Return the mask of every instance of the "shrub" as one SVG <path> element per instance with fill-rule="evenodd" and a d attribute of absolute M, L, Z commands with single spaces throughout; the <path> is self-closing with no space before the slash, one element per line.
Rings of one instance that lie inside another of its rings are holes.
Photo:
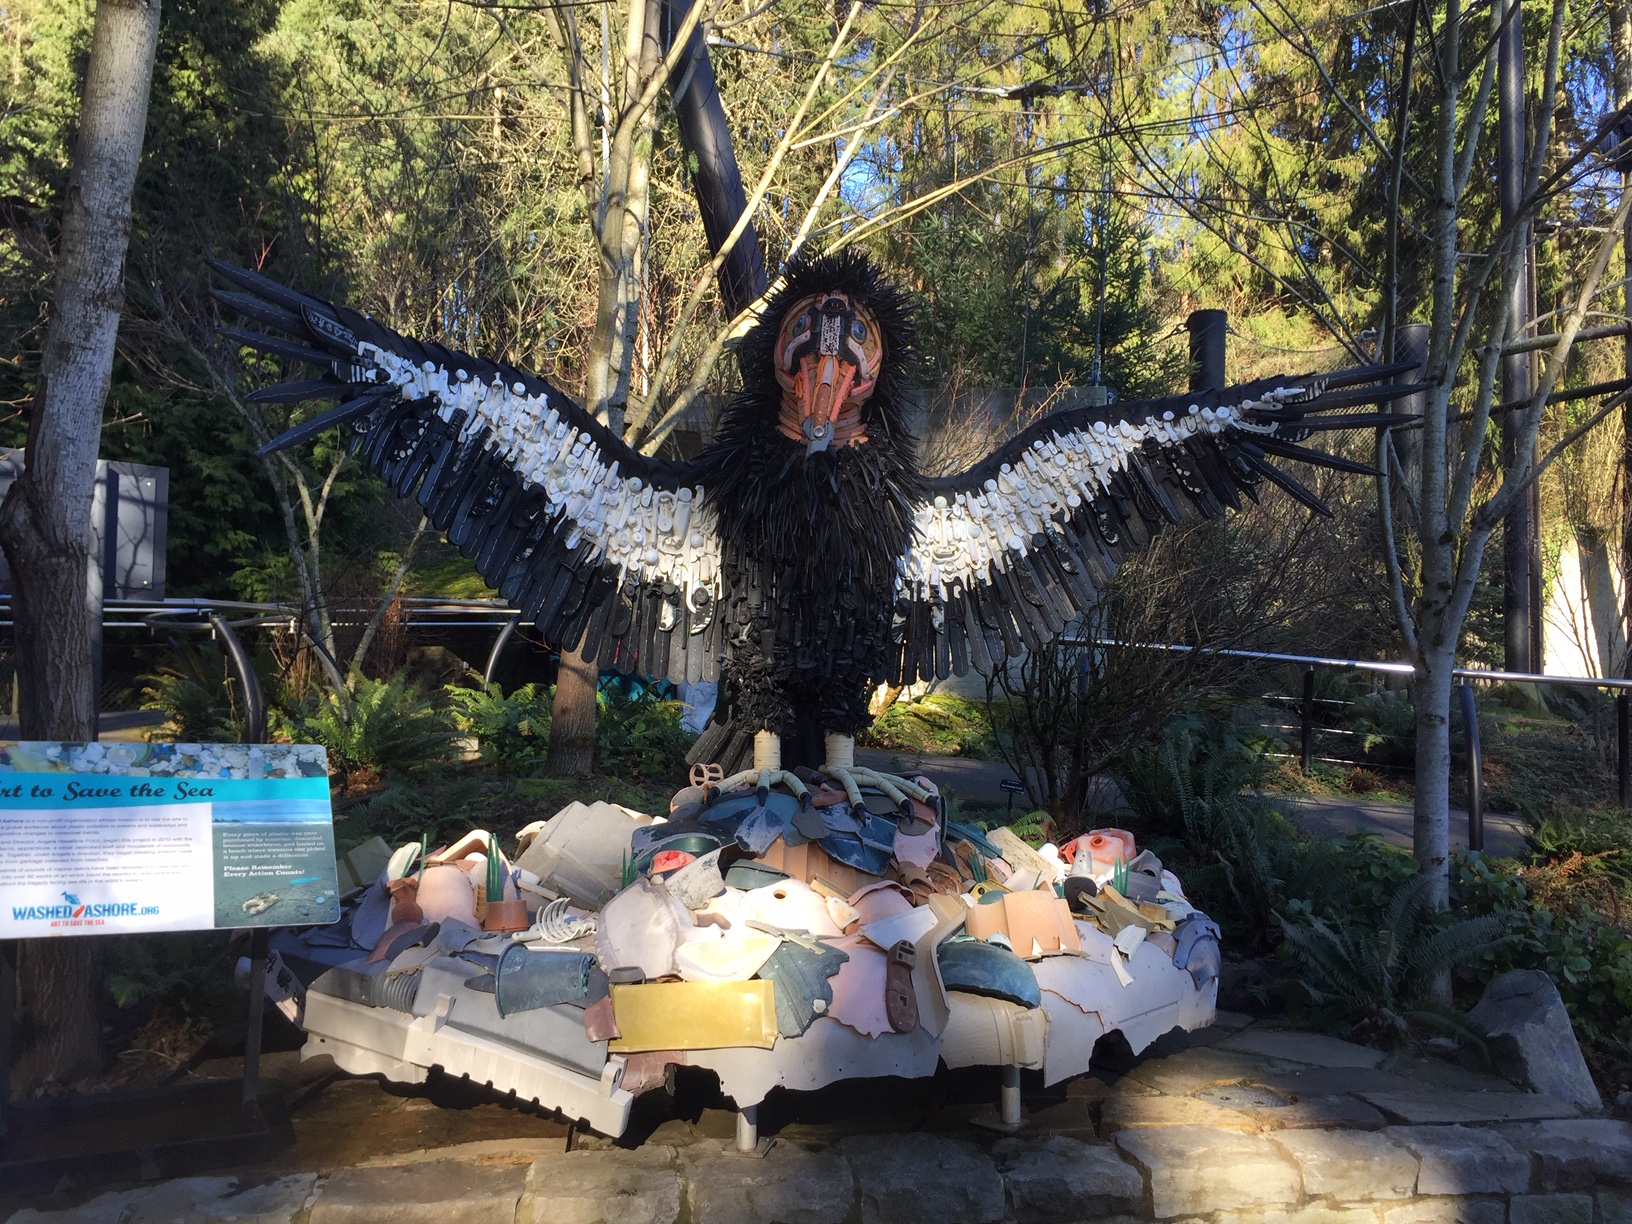
<path fill-rule="evenodd" d="M 452 735 L 446 716 L 400 675 L 381 681 L 358 677 L 355 690 L 346 701 L 332 692 L 309 698 L 293 713 L 280 718 L 280 730 L 291 738 L 324 744 L 328 752 L 331 772 L 346 778 L 365 771 L 378 777 L 417 770 L 446 760 Z"/>
<path fill-rule="evenodd" d="M 1500 914 L 1456 918 L 1435 912 L 1432 902 L 1433 879 L 1415 874 L 1399 883 L 1374 922 L 1361 921 L 1356 914 L 1328 920 L 1308 901 L 1291 901 L 1280 921 L 1284 938 L 1280 951 L 1300 969 L 1295 984 L 1326 1023 L 1393 1046 L 1410 1045 L 1414 1029 L 1425 1028 L 1454 1036 L 1468 1044 L 1480 1044 L 1483 1035 L 1465 1015 L 1432 999 L 1436 978 L 1516 940 Z"/>
<path fill-rule="evenodd" d="M 1514 967 L 1545 970 L 1556 982 L 1590 1066 L 1604 1083 L 1632 1085 L 1632 1035 L 1627 1031 L 1626 1016 L 1632 1012 L 1632 934 L 1587 905 L 1568 904 L 1568 897 L 1555 899 L 1551 909 L 1533 894 L 1524 876 L 1536 868 L 1514 871 L 1488 861 L 1480 853 L 1458 854 L 1452 865 L 1452 905 L 1462 912 L 1495 917 L 1514 934 L 1513 941 L 1481 956 L 1476 963 L 1478 980 L 1484 982 Z"/>
<path fill-rule="evenodd" d="M 477 739 L 483 759 L 497 768 L 513 773 L 531 773 L 542 767 L 547 756 L 551 719 L 551 690 L 541 691 L 536 683 L 527 683 L 506 697 L 497 683 L 477 688 L 450 686 L 447 691 L 457 729 Z"/>
<path fill-rule="evenodd" d="M 643 685 L 631 690 L 616 684 L 601 688 L 597 722 L 597 759 L 600 772 L 617 775 L 634 774 L 653 777 L 684 774 L 686 753 L 696 738 L 680 725 L 686 708 L 683 702 L 662 697 L 656 688 Z"/>

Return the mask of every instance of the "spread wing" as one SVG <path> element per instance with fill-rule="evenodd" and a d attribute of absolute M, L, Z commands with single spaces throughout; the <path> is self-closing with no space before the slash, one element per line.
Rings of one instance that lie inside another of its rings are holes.
<path fill-rule="evenodd" d="M 1268 480 L 1319 514 L 1331 513 L 1318 497 L 1274 462 L 1291 458 L 1345 471 L 1372 473 L 1366 466 L 1299 445 L 1313 431 L 1380 427 L 1413 419 L 1403 414 L 1340 410 L 1388 403 L 1418 388 L 1386 381 L 1414 366 L 1364 366 L 1330 375 L 1266 379 L 1217 391 L 1058 412 L 1040 420 L 968 472 L 929 481 L 915 516 L 915 543 L 901 561 L 897 582 L 897 628 L 902 643 L 897 679 L 904 683 L 976 670 L 988 675 L 1008 657 L 1039 647 L 1101 599 L 1122 560 L 1164 527 L 1220 516 Z"/>
<path fill-rule="evenodd" d="M 407 338 L 354 311 L 309 297 L 245 269 L 212 262 L 213 269 L 244 292 L 215 291 L 222 304 L 289 337 L 223 327 L 227 338 L 319 368 L 321 376 L 253 391 L 247 398 L 265 402 L 341 401 L 266 444 L 261 453 L 281 449 L 336 426 L 349 425 L 351 448 L 402 497 L 415 496 L 435 527 L 476 564 L 483 578 L 554 646 L 616 671 L 680 680 L 716 679 L 721 651 L 719 541 L 712 512 L 689 467 L 641 456 L 545 380 L 515 367 Z"/>

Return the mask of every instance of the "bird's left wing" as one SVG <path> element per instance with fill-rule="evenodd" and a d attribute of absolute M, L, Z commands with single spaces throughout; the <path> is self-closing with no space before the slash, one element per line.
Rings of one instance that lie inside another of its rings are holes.
<path fill-rule="evenodd" d="M 341 400 L 261 447 L 263 453 L 287 447 L 336 426 L 349 425 L 353 451 L 402 497 L 415 496 L 429 518 L 550 644 L 615 670 L 680 681 L 717 678 L 721 650 L 720 549 L 713 513 L 689 466 L 643 457 L 544 379 L 522 370 L 401 335 L 354 311 L 310 297 L 246 269 L 212 261 L 213 270 L 244 292 L 215 291 L 223 304 L 294 339 L 263 332 L 222 328 L 227 338 L 321 369 L 320 377 L 255 390 L 246 398 L 264 402 Z"/>
<path fill-rule="evenodd" d="M 927 481 L 916 511 L 914 543 L 900 563 L 897 582 L 898 683 L 977 671 L 988 675 L 1007 658 L 1040 647 L 1101 599 L 1123 559 L 1164 527 L 1215 517 L 1242 504 L 1267 479 L 1319 514 L 1331 513 L 1313 492 L 1274 464 L 1291 458 L 1345 471 L 1370 473 L 1366 466 L 1300 445 L 1310 432 L 1392 426 L 1413 418 L 1385 412 L 1343 410 L 1389 403 L 1419 388 L 1388 381 L 1414 366 L 1366 366 L 1323 376 L 1271 378 L 1216 391 L 1057 412 L 1041 419 L 968 472 Z"/>

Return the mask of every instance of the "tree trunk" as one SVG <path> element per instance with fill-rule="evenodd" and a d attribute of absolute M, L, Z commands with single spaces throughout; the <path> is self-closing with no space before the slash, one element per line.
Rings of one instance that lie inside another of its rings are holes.
<path fill-rule="evenodd" d="M 548 758 L 549 772 L 564 776 L 585 776 L 593 772 L 597 705 L 598 669 L 594 662 L 586 662 L 575 652 L 564 652 L 561 656 L 555 697 L 553 702 Z"/>
<path fill-rule="evenodd" d="M 1621 518 L 1620 571 L 1622 579 L 1622 634 L 1626 640 L 1632 641 L 1632 573 L 1632 401 L 1622 408 L 1623 442 L 1621 480 Z M 1632 0 L 1610 0 L 1610 35 L 1615 103 L 1617 108 L 1632 102 Z M 1625 274 L 1632 274 L 1632 215 L 1626 220 L 1622 248 Z M 1632 190 L 1632 158 L 1621 163 L 1621 187 L 1623 194 Z M 1623 343 L 1623 373 L 1632 377 L 1632 334 Z M 1632 314 L 1632 286 L 1623 289 L 1624 314 Z M 1625 675 L 1632 677 L 1632 650 L 1628 650 L 1622 663 Z M 1623 143 L 1618 147 L 1625 155 L 1630 149 L 1624 141 L 1628 121 L 1622 120 Z M 1610 660 L 1604 659 L 1605 668 L 1612 666 Z"/>
<path fill-rule="evenodd" d="M 657 108 L 651 107 L 640 117 L 619 122 L 603 172 L 604 196 L 598 239 L 601 254 L 596 325 L 589 347 L 585 407 L 619 436 L 623 434 L 644 276 L 644 260 L 649 213 L 649 167 Z M 584 776 L 593 770 L 598 672 L 595 666 L 563 650 L 552 711 L 548 768 L 557 775 Z M 628 0 L 624 104 L 627 108 L 656 74 L 662 59 L 659 37 L 659 0 Z"/>
<path fill-rule="evenodd" d="M 1436 650 L 1430 653 L 1416 680 L 1415 709 L 1415 774 L 1413 850 L 1421 871 L 1436 880 L 1432 895 L 1435 907 L 1443 910 L 1448 901 L 1450 746 L 1449 710 L 1451 706 L 1454 651 Z"/>
<path fill-rule="evenodd" d="M 123 269 L 129 237 L 132 189 L 142 147 L 160 13 L 158 0 L 101 0 L 97 8 L 53 285 L 52 310 L 29 424 L 26 466 L 0 507 L 0 541 L 12 569 L 22 738 L 82 741 L 96 738 L 97 696 L 92 690 L 91 618 L 101 612 L 88 604 L 88 536 L 100 430 L 123 299 Z M 24 942 L 18 964 L 18 1085 L 24 1092 L 49 1083 L 70 1083 L 100 1070 L 100 944 L 92 938 Z"/>

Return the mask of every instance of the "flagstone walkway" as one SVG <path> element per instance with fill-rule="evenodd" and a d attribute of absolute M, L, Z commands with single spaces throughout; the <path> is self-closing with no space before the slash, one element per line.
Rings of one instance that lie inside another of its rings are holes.
<path fill-rule="evenodd" d="M 68 1186 L 26 1205 L 13 1199 L 9 1224 L 146 1224 L 238 1220 L 269 1224 L 521 1224 L 839 1224 L 1061 1224 L 1068 1221 L 1179 1221 L 1216 1224 L 1632 1224 L 1632 1122 L 1580 1116 L 1575 1107 L 1433 1058 L 1385 1071 L 1379 1052 L 1314 1034 L 1279 1030 L 1223 1013 L 1217 1026 L 1189 1037 L 1171 1034 L 1140 1059 L 1127 1058 L 1052 1090 L 1027 1082 L 1028 1126 L 1012 1138 L 981 1131 L 972 1120 L 996 1098 L 996 1072 L 943 1074 L 930 1081 L 870 1081 L 770 1099 L 761 1110 L 762 1152 L 744 1156 L 732 1150 L 733 1115 L 695 1084 L 643 1097 L 630 1133 L 619 1143 L 579 1134 L 569 1146 L 566 1126 L 453 1082 L 410 1089 L 339 1075 L 321 1058 L 303 1066 L 275 1055 L 269 1069 L 287 1100 L 296 1135 L 294 1147 L 266 1165 L 132 1187 Z"/>

